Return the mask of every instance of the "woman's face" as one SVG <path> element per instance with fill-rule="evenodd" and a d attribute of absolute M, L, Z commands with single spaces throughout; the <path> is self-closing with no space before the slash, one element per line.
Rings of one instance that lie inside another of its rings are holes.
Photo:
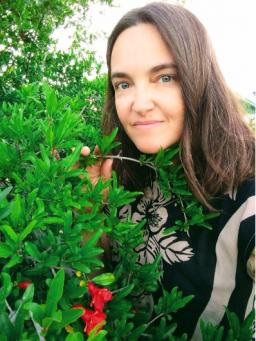
<path fill-rule="evenodd" d="M 184 105 L 179 81 L 177 77 L 177 72 L 174 58 L 156 28 L 152 25 L 143 23 L 124 30 L 118 37 L 113 47 L 111 58 L 111 79 L 115 92 L 115 103 L 118 116 L 121 123 L 126 133 L 140 152 L 150 154 L 157 153 L 161 147 L 164 149 L 179 141 L 182 133 L 184 122 Z"/>

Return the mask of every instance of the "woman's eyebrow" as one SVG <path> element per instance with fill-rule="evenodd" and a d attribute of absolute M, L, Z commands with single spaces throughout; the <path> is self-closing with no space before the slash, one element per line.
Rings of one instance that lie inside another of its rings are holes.
<path fill-rule="evenodd" d="M 160 71 L 164 69 L 172 69 L 176 70 L 177 68 L 176 64 L 172 63 L 164 63 L 157 65 L 150 69 L 151 74 L 152 73 Z"/>
<path fill-rule="evenodd" d="M 149 73 L 152 73 L 160 71 L 164 69 L 172 69 L 176 70 L 177 68 L 176 64 L 172 63 L 163 63 L 158 65 L 157 65 L 153 67 L 149 70 Z M 113 80 L 113 78 L 130 78 L 129 74 L 128 74 L 124 72 L 113 72 L 111 75 L 111 80 Z"/>
<path fill-rule="evenodd" d="M 111 74 L 111 80 L 113 80 L 113 78 L 129 78 L 129 75 L 127 73 L 123 72 L 115 72 Z"/>

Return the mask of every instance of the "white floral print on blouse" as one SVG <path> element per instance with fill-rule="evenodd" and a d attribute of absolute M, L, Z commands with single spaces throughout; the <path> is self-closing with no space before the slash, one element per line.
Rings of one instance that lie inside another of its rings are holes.
<path fill-rule="evenodd" d="M 157 182 L 153 182 L 152 187 L 147 187 L 144 192 L 144 195 L 138 204 L 134 212 L 133 213 L 131 205 L 126 205 L 120 210 L 119 215 L 120 220 L 124 221 L 131 217 L 132 222 L 137 223 L 144 219 L 147 221 L 144 231 L 144 243 L 135 249 L 139 255 L 139 264 L 152 263 L 159 254 L 167 263 L 172 264 L 176 262 L 184 262 L 189 260 L 194 254 L 192 249 L 186 240 L 179 240 L 176 232 L 171 232 L 168 234 L 164 234 L 163 231 L 164 224 L 167 222 L 168 214 L 166 207 L 171 201 L 173 197 L 165 198 L 160 189 Z"/>

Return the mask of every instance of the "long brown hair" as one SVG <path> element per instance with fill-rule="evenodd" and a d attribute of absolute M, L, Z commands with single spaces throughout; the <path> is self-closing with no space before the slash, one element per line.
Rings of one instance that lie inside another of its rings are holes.
<path fill-rule="evenodd" d="M 103 132 L 107 134 L 115 127 L 119 127 L 119 139 L 122 143 L 122 151 L 125 156 L 138 157 L 139 152 L 123 130 L 116 113 L 114 89 L 110 80 L 111 70 L 111 53 L 116 40 L 120 33 L 130 27 L 143 23 L 149 23 L 156 27 L 174 56 L 176 63 L 185 106 L 185 120 L 183 132 L 180 141 L 180 158 L 191 190 L 201 203 L 211 209 L 210 198 L 233 190 L 245 179 L 254 175 L 254 136 L 243 120 L 241 110 L 237 100 L 228 88 L 217 63 L 214 52 L 205 29 L 201 23 L 191 12 L 180 6 L 162 3 L 153 3 L 130 11 L 118 22 L 109 38 L 107 51 L 108 77 L 108 85 L 105 109 L 105 114 L 103 120 Z M 144 168 L 137 167 L 131 162 L 121 165 L 116 162 L 115 168 L 122 182 L 129 188 L 138 190 L 146 183 L 141 180 L 147 178 L 142 173 L 148 171 Z"/>

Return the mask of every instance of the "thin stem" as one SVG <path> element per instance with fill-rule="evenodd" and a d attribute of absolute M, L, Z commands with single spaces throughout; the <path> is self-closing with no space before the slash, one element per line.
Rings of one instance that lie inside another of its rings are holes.
<path fill-rule="evenodd" d="M 117 159 L 122 161 L 125 160 L 133 162 L 138 163 L 141 165 L 147 166 L 148 167 L 154 170 L 155 172 L 156 170 L 156 168 L 150 163 L 144 163 L 137 159 L 132 158 L 118 155 L 107 155 L 101 156 L 93 155 L 98 158 L 109 159 Z"/>
<path fill-rule="evenodd" d="M 130 286 L 128 285 L 123 287 L 112 291 L 113 294 L 115 294 L 121 291 L 122 291 L 128 287 Z"/>
<path fill-rule="evenodd" d="M 185 222 L 186 224 L 188 220 L 185 212 L 185 208 L 182 200 L 180 195 L 177 195 L 178 198 L 181 205 L 184 218 Z"/>
<path fill-rule="evenodd" d="M 149 322 L 147 324 L 147 328 L 157 320 L 165 315 L 166 314 L 162 313 L 158 315 Z"/>

